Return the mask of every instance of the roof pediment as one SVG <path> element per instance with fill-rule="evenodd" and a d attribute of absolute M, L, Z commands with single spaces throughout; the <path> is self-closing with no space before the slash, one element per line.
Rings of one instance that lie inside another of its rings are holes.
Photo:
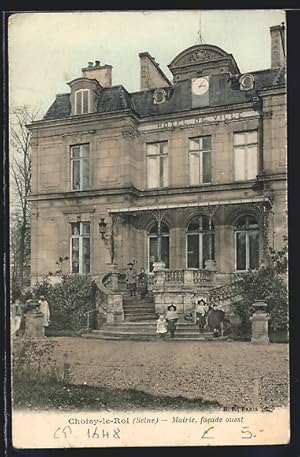
<path fill-rule="evenodd" d="M 219 74 L 227 72 L 234 74 L 238 74 L 239 70 L 238 66 L 233 56 L 216 46 L 207 44 L 199 44 L 188 48 L 179 53 L 168 66 L 176 81 L 183 79 L 190 78 L 200 74 L 208 75 L 211 74 Z"/>
<path fill-rule="evenodd" d="M 220 48 L 216 46 L 203 44 L 201 45 L 196 45 L 186 49 L 176 56 L 170 64 L 169 68 L 201 62 L 207 62 L 207 61 L 223 59 L 225 57 L 230 57 L 230 55 Z"/>

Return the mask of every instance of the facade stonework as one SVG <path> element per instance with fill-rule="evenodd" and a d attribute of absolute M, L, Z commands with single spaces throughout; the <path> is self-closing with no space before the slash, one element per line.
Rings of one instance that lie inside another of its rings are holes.
<path fill-rule="evenodd" d="M 280 249 L 287 231 L 286 92 L 283 67 L 251 72 L 255 86 L 246 91 L 241 89 L 239 69 L 233 57 L 215 46 L 198 45 L 197 49 L 179 55 L 169 67 L 174 76 L 174 82 L 169 84 L 146 53 L 142 53 L 142 91 L 129 94 L 123 86 L 110 86 L 110 73 L 103 87 L 95 78 L 88 81 L 86 75 L 70 83 L 71 94 L 59 95 L 42 120 L 35 122 L 29 127 L 32 134 L 32 279 L 33 283 L 55 268 L 58 257 L 68 257 L 63 266 L 64 272 L 83 272 L 99 278 L 115 264 L 119 272 L 124 272 L 128 262 L 134 260 L 137 268 L 144 267 L 147 273 L 152 272 L 154 263 L 161 260 L 166 264 L 163 281 L 170 284 L 168 291 L 171 296 L 157 295 L 157 311 L 163 310 L 161 304 L 171 301 L 189 310 L 195 293 L 204 293 L 207 287 L 228 284 L 234 274 L 259 267 L 268 254 L 268 247 Z M 106 225 L 102 236 L 98 226 L 102 217 Z M 203 270 L 209 277 L 199 276 Z M 85 89 L 85 94 L 75 93 Z"/>

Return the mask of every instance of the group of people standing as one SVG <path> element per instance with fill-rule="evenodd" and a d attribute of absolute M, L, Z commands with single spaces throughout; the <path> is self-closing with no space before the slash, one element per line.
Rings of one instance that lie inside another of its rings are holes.
<path fill-rule="evenodd" d="M 202 333 L 207 328 L 212 331 L 214 337 L 218 337 L 223 336 L 223 324 L 225 315 L 224 311 L 219 309 L 215 303 L 213 306 L 207 304 L 204 299 L 202 299 L 197 301 L 197 304 L 195 310 L 195 322 L 199 327 L 199 332 Z M 169 330 L 170 334 L 170 338 L 174 338 L 176 329 L 176 325 L 178 320 L 178 315 L 176 311 L 176 307 L 172 304 L 173 305 L 168 306 L 166 315 L 162 314 L 159 317 L 157 321 L 157 328 L 156 332 L 159 337 L 164 339 Z"/>
<path fill-rule="evenodd" d="M 207 305 L 204 299 L 200 299 L 202 300 L 198 300 L 195 310 L 196 325 L 198 323 L 200 334 L 207 328 L 213 332 L 214 337 L 223 336 L 223 326 L 225 314 L 224 311 L 220 310 L 216 304 L 211 305 Z"/>
<path fill-rule="evenodd" d="M 143 267 L 141 268 L 139 273 L 137 273 L 134 269 L 134 264 L 131 262 L 128 263 L 128 268 L 126 272 L 126 284 L 131 296 L 135 296 L 137 292 L 140 294 L 141 299 L 145 298 L 145 297 L 148 292 L 148 277 Z"/>
<path fill-rule="evenodd" d="M 160 315 L 157 321 L 157 328 L 156 332 L 160 338 L 164 339 L 169 330 L 170 334 L 170 338 L 174 338 L 176 329 L 176 325 L 178 320 L 178 315 L 176 311 L 176 306 L 172 305 L 168 306 L 166 316 L 163 314 Z"/>
<path fill-rule="evenodd" d="M 26 303 L 22 304 L 20 299 L 17 297 L 11 307 L 11 330 L 12 336 L 17 336 L 24 333 L 25 329 L 25 321 L 26 313 L 28 309 L 29 302 L 32 302 L 32 300 L 27 300 Z M 42 294 L 37 301 L 37 310 L 43 314 L 43 324 L 44 328 L 48 327 L 50 323 L 50 310 L 49 305 L 47 301 Z"/>
<path fill-rule="evenodd" d="M 224 311 L 220 310 L 216 304 L 208 305 L 203 298 L 198 300 L 192 318 L 199 328 L 199 332 L 202 333 L 207 329 L 213 332 L 214 337 L 223 336 Z M 135 271 L 133 262 L 129 262 L 127 271 L 126 272 L 126 285 L 131 297 L 139 294 L 141 299 L 145 298 L 148 292 L 148 277 L 143 266 L 138 273 Z M 167 313 L 160 315 L 157 321 L 157 328 L 156 333 L 161 338 L 165 338 L 168 332 L 170 333 L 170 337 L 174 338 L 176 330 L 176 325 L 179 317 L 177 313 L 175 305 L 171 304 L 167 309 Z"/>

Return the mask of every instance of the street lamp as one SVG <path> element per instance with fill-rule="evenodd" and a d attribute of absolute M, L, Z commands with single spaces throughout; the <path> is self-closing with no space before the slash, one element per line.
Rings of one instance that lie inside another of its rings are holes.
<path fill-rule="evenodd" d="M 114 233 L 113 224 L 112 225 L 111 232 L 108 237 L 106 235 L 107 227 L 107 223 L 105 222 L 105 218 L 101 217 L 99 223 L 98 221 L 100 236 L 101 234 L 101 239 L 104 243 L 104 244 L 110 255 L 111 261 L 111 263 L 113 263 L 115 254 L 114 249 Z"/>
<path fill-rule="evenodd" d="M 100 222 L 98 223 L 99 227 L 99 231 L 101 235 L 101 239 L 103 240 L 107 239 L 105 237 L 106 232 L 106 228 L 107 224 L 105 221 L 105 218 L 100 218 Z"/>

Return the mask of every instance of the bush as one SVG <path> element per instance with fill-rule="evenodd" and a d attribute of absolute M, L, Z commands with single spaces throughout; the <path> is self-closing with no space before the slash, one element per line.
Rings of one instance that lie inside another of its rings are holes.
<path fill-rule="evenodd" d="M 68 329 L 76 331 L 86 327 L 87 317 L 85 312 L 95 309 L 95 295 L 96 285 L 91 277 L 79 275 L 63 275 L 59 283 L 52 284 L 47 277 L 42 282 L 38 282 L 32 291 L 31 296 L 26 299 L 44 295 L 49 304 L 50 310 L 51 329 L 63 330 Z M 95 327 L 95 313 L 91 313 L 90 327 Z"/>
<path fill-rule="evenodd" d="M 270 315 L 269 327 L 272 332 L 287 332 L 288 324 L 288 298 L 286 278 L 287 256 L 286 258 L 287 250 L 285 246 L 282 251 L 278 251 L 270 250 L 270 256 L 268 265 L 257 271 L 251 271 L 244 275 L 237 285 L 237 293 L 239 297 L 232 305 L 232 309 L 241 319 L 241 333 L 247 336 L 250 332 L 250 323 L 249 319 L 253 312 L 253 303 L 257 300 L 262 300 L 266 302 L 267 306 L 267 311 Z"/>

